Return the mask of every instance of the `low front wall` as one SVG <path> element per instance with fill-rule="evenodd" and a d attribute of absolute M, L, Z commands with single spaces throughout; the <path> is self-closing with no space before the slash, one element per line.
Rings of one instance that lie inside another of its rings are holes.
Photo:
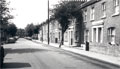
<path fill-rule="evenodd" d="M 91 51 L 104 54 L 115 56 L 120 56 L 120 46 L 115 45 L 103 44 L 94 43 L 90 43 L 90 51 Z"/>

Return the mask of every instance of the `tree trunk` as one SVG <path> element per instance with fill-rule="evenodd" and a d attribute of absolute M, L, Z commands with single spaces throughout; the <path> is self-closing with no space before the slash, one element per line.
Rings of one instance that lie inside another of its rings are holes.
<path fill-rule="evenodd" d="M 62 30 L 62 36 L 61 41 L 59 47 L 60 49 L 63 44 L 64 38 L 64 34 Z"/>

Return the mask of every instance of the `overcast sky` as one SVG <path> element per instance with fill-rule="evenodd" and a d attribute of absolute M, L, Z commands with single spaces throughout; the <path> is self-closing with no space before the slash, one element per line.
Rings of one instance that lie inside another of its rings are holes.
<path fill-rule="evenodd" d="M 14 15 L 14 19 L 12 19 L 12 22 L 19 28 L 25 28 L 27 24 L 32 23 L 37 24 L 42 22 L 46 20 L 47 18 L 47 8 L 48 10 L 47 4 L 48 0 L 7 0 L 11 2 L 10 3 L 9 7 L 15 9 L 13 10 L 12 10 L 11 14 Z M 59 3 L 57 2 L 61 0 L 50 0 L 50 7 L 51 9 L 54 4 Z"/>

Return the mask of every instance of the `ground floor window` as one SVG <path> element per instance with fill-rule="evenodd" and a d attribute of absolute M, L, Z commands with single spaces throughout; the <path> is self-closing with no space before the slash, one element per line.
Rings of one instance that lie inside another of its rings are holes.
<path fill-rule="evenodd" d="M 60 39 L 60 32 L 58 33 L 59 37 L 59 41 Z"/>
<path fill-rule="evenodd" d="M 75 38 L 77 42 L 79 39 L 79 32 L 77 30 L 75 33 Z"/>
<path fill-rule="evenodd" d="M 93 42 L 96 42 L 96 28 L 93 28 Z"/>
<path fill-rule="evenodd" d="M 92 42 L 95 42 L 102 43 L 103 38 L 102 40 L 103 34 L 102 36 L 103 32 L 103 28 L 101 27 L 95 27 L 91 29 L 93 30 L 92 33 L 93 33 L 92 36 Z"/>
<path fill-rule="evenodd" d="M 85 37 L 85 39 L 88 43 L 89 41 L 89 30 L 86 30 Z"/>
<path fill-rule="evenodd" d="M 74 36 L 73 31 L 69 31 L 69 38 L 68 36 L 69 41 L 69 45 L 73 45 L 73 38 Z"/>
<path fill-rule="evenodd" d="M 102 28 L 100 28 L 102 27 L 98 28 L 98 42 L 101 42 L 102 36 Z"/>
<path fill-rule="evenodd" d="M 67 42 L 68 42 L 68 32 L 66 30 L 64 37 L 64 41 Z"/>
<path fill-rule="evenodd" d="M 108 42 L 111 44 L 115 44 L 115 27 L 112 27 L 108 28 Z"/>
<path fill-rule="evenodd" d="M 73 31 L 71 31 L 71 45 L 73 45 Z"/>

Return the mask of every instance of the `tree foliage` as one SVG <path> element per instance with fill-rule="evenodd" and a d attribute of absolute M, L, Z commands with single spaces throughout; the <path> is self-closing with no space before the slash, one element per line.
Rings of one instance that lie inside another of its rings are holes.
<path fill-rule="evenodd" d="M 9 22 L 8 23 L 9 19 L 12 19 L 13 17 L 14 16 L 10 15 L 10 8 L 7 7 L 8 4 L 10 4 L 5 1 L 7 0 L 0 0 L 0 24 L 8 24 Z"/>
<path fill-rule="evenodd" d="M 65 32 L 68 27 L 70 23 L 70 19 L 75 18 L 76 18 L 77 22 L 81 22 L 82 19 L 83 21 L 82 12 L 81 10 L 77 10 L 76 12 L 76 10 L 78 7 L 79 6 L 83 3 L 82 2 L 74 1 L 63 2 L 65 1 L 61 2 L 60 5 L 59 3 L 57 7 L 53 9 L 54 11 L 54 17 L 60 24 L 63 29 L 63 32 Z"/>
<path fill-rule="evenodd" d="M 82 2 L 74 1 L 63 2 L 65 1 L 61 2 L 61 3 L 56 5 L 56 8 L 53 9 L 54 16 L 53 14 L 54 19 L 56 19 L 59 23 L 61 26 L 62 31 L 61 29 L 62 35 L 62 37 L 60 45 L 60 48 L 62 43 L 63 45 L 64 37 L 64 32 L 66 31 L 70 24 L 70 19 L 75 18 L 78 23 L 82 23 L 83 18 L 82 15 L 82 11 L 81 10 L 77 11 L 79 10 L 76 11 L 76 10 L 78 7 L 79 6 L 83 3 Z"/>
<path fill-rule="evenodd" d="M 34 34 L 39 34 L 40 25 L 35 25 L 34 32 Z"/>
<path fill-rule="evenodd" d="M 16 35 L 20 37 L 22 37 L 26 36 L 25 31 L 24 29 L 19 28 L 18 30 L 17 28 L 17 32 Z"/>
<path fill-rule="evenodd" d="M 16 25 L 12 23 L 13 24 L 8 24 L 7 30 L 7 34 L 8 34 L 13 37 L 14 36 L 16 35 L 17 29 Z"/>
<path fill-rule="evenodd" d="M 28 24 L 25 29 L 26 32 L 29 37 L 30 37 L 35 34 L 38 34 L 39 33 L 40 25 L 38 24 L 39 25 L 35 25 L 31 23 L 32 24 Z"/>
<path fill-rule="evenodd" d="M 12 14 L 11 16 L 10 13 L 10 8 L 7 6 L 10 4 L 5 1 L 7 0 L 0 0 L 0 26 L 2 29 L 2 33 L 3 33 L 1 38 L 0 39 L 3 39 L 3 41 L 7 39 L 6 33 L 8 33 L 8 28 L 9 20 L 13 18 Z"/>
<path fill-rule="evenodd" d="M 27 34 L 27 36 L 31 37 L 34 33 L 34 28 L 35 28 L 33 24 L 28 24 L 25 29 L 25 30 Z"/>

